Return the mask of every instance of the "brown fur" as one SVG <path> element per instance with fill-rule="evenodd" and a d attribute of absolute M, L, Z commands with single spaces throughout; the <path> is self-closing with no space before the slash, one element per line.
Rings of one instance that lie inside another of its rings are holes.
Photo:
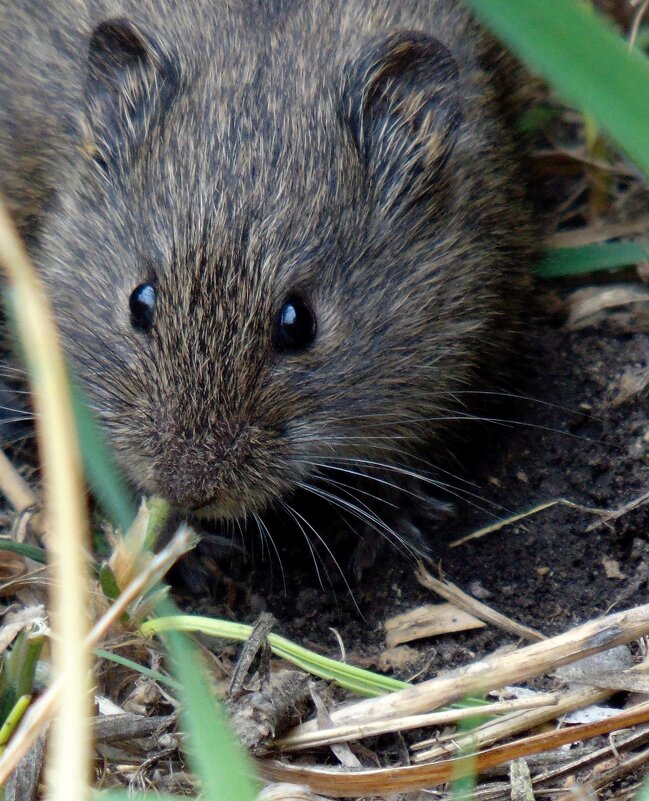
<path fill-rule="evenodd" d="M 24 234 L 30 238 L 62 330 L 66 349 L 131 481 L 139 488 L 220 518 L 240 518 L 272 506 L 330 465 L 366 470 L 356 459 L 408 467 L 418 453 L 435 462 L 444 417 L 458 409 L 456 393 L 471 387 L 484 365 L 496 385 L 501 355 L 510 341 L 535 242 L 508 119 L 504 119 L 496 78 L 499 56 L 459 3 L 443 0 L 20 0 L 0 10 L 0 182 Z M 319 331 L 313 346 L 297 354 L 278 354 L 273 347 L 274 321 L 284 300 L 291 292 L 302 292 L 315 311 Z M 126 49 L 142 46 L 141 60 L 116 74 L 100 44 L 88 45 L 99 22 L 118 18 Z M 135 287 L 151 279 L 159 289 L 151 334 L 132 330 L 128 298 Z"/>

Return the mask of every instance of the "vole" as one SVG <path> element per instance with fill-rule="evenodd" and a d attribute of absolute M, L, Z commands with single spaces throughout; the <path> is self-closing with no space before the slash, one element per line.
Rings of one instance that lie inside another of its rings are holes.
<path fill-rule="evenodd" d="M 518 317 L 536 244 L 506 99 L 507 71 L 502 55 L 458 1 L 437 0 L 16 0 L 0 9 L 0 187 L 30 245 L 55 310 L 67 354 L 133 487 L 163 496 L 182 509 L 220 520 L 240 520 L 266 512 L 305 488 L 345 507 L 355 472 L 373 477 L 373 494 L 382 496 L 438 458 L 444 447 L 445 418 L 467 414 L 462 401 L 481 374 L 498 386 L 502 362 L 518 329 Z"/>

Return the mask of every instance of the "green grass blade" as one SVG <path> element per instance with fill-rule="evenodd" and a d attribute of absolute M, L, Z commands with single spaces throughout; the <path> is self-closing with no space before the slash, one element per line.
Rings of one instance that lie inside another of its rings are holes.
<path fill-rule="evenodd" d="M 363 696 L 373 697 L 410 686 L 407 682 L 385 676 L 322 656 L 298 645 L 279 635 L 271 633 L 267 639 L 273 653 L 281 657 L 310 673 L 324 679 L 335 681 L 343 687 Z M 249 625 L 205 617 L 189 615 L 178 615 L 171 617 L 159 617 L 142 624 L 141 631 L 147 636 L 173 630 L 191 632 L 201 632 L 206 635 L 227 640 L 246 641 L 250 636 L 254 627 Z"/>
<path fill-rule="evenodd" d="M 132 498 L 126 489 L 118 469 L 101 430 L 87 404 L 85 396 L 77 382 L 71 381 L 73 406 L 80 446 L 87 478 L 99 503 L 110 520 L 123 531 L 127 530 L 135 516 L 135 510 Z"/>
<path fill-rule="evenodd" d="M 644 262 L 649 261 L 649 250 L 640 243 L 632 242 L 612 242 L 606 243 L 564 248 L 557 248 L 547 250 L 537 270 L 538 275 L 543 278 L 554 278 L 589 273 L 596 271 L 618 269 Z"/>
<path fill-rule="evenodd" d="M 31 559 L 41 564 L 47 564 L 47 555 L 45 550 L 38 547 L 16 542 L 12 540 L 0 539 L 0 552 L 5 551 L 15 553 Z"/>
<path fill-rule="evenodd" d="M 176 681 L 170 677 L 160 672 L 142 665 L 118 654 L 106 650 L 102 648 L 94 648 L 93 653 L 99 658 L 104 659 L 128 668 L 153 680 L 168 686 L 177 692 L 181 685 Z"/>
<path fill-rule="evenodd" d="M 211 801 L 254 801 L 257 793 L 253 779 L 254 773 L 246 755 L 236 742 L 231 732 L 225 711 L 212 695 L 200 654 L 189 638 L 177 631 L 167 631 L 165 637 L 174 675 L 182 685 L 178 695 L 181 702 L 180 712 L 183 729 L 187 735 L 187 755 L 194 772 L 200 779 L 205 798 Z M 171 602 L 165 600 L 160 606 L 161 611 L 176 611 Z"/>
<path fill-rule="evenodd" d="M 636 797 L 636 801 L 649 801 L 649 779 L 645 778 L 642 786 L 637 796 Z"/>
<path fill-rule="evenodd" d="M 582 0 L 562 0 L 556 3 L 545 0 L 465 0 L 475 13 L 528 64 L 551 83 L 570 103 L 591 114 L 608 134 L 623 148 L 645 175 L 649 177 L 649 60 L 635 48 L 630 52 L 624 39 Z"/>

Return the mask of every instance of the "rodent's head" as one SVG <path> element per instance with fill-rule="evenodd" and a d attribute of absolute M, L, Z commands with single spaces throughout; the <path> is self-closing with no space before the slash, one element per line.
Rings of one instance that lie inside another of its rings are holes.
<path fill-rule="evenodd" d="M 172 49 L 130 20 L 116 19 L 99 24 L 91 34 L 85 96 L 87 131 L 83 160 L 71 190 L 62 193 L 45 236 L 43 267 L 71 361 L 105 426 L 121 462 L 134 484 L 187 508 L 231 519 L 264 509 L 330 464 L 356 459 L 388 461 L 430 435 L 431 417 L 442 416 L 451 393 L 469 379 L 484 321 L 480 306 L 492 289 L 484 267 L 477 267 L 460 218 L 452 155 L 463 130 L 457 65 L 445 46 L 421 32 L 397 31 L 367 40 L 354 55 L 291 52 L 280 43 L 236 42 L 221 59 Z"/>

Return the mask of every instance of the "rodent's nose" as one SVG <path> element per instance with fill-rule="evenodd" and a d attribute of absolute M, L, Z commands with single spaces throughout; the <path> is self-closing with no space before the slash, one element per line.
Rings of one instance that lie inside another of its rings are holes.
<path fill-rule="evenodd" d="M 207 506 L 218 505 L 220 494 L 216 485 L 216 478 L 218 474 L 218 466 L 214 465 L 213 469 L 204 464 L 194 465 L 188 469 L 188 464 L 177 463 L 174 468 L 157 470 L 156 481 L 156 491 L 173 505 L 191 511 L 195 511 Z"/>
<path fill-rule="evenodd" d="M 168 436 L 161 439 L 154 469 L 154 490 L 174 505 L 187 510 L 196 511 L 206 508 L 227 508 L 232 504 L 228 502 L 230 478 L 245 455 L 242 450 L 246 440 L 241 431 L 225 424 L 210 427 L 200 436 L 192 432 L 179 432 L 177 424 L 168 428 Z"/>
<path fill-rule="evenodd" d="M 218 492 L 219 475 L 223 466 L 223 447 L 213 440 L 200 442 L 199 438 L 189 439 L 177 436 L 160 443 L 160 450 L 155 461 L 154 476 L 154 491 L 174 505 L 189 510 L 195 510 L 218 500 Z"/>

